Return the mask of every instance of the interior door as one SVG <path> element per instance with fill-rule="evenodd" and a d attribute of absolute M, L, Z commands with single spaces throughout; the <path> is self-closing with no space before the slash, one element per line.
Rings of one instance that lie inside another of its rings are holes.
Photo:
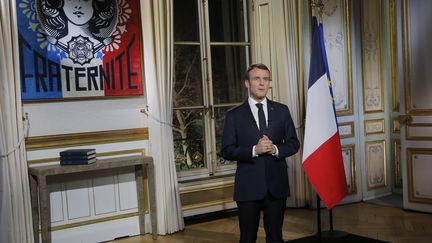
<path fill-rule="evenodd" d="M 399 30 L 402 48 L 399 48 L 399 79 L 401 90 L 401 114 L 398 119 L 401 123 L 401 156 L 402 168 L 404 208 L 408 209 L 428 212 L 432 212 L 432 109 L 432 77 L 430 73 L 432 65 L 430 42 L 432 38 L 432 30 L 424 27 L 432 22 L 432 15 L 429 13 L 432 8 L 432 1 L 424 0 L 399 0 L 398 5 L 400 20 Z"/>

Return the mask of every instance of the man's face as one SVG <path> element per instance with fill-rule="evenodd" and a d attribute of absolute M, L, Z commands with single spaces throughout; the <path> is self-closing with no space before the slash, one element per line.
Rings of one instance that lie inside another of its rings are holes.
<path fill-rule="evenodd" d="M 268 71 L 266 70 L 261 69 L 257 68 L 253 68 L 249 73 L 249 80 L 245 80 L 245 84 L 249 91 L 249 95 L 255 100 L 257 101 L 261 101 L 265 98 L 270 86 L 270 75 Z"/>

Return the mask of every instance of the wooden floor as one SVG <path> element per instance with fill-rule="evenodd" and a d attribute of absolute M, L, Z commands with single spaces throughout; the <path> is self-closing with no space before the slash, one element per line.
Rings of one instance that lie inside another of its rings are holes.
<path fill-rule="evenodd" d="M 405 211 L 401 209 L 397 208 L 382 206 L 366 203 L 365 202 L 335 207 L 333 211 L 334 225 L 334 230 L 340 230 L 363 236 L 395 243 L 409 243 L 432 242 L 432 214 Z M 168 236 L 159 236 L 157 240 L 153 241 L 150 235 L 132 237 L 125 239 L 113 241 L 112 243 L 199 243 L 225 243 L 238 242 L 239 236 L 238 221 L 236 216 L 197 224 L 189 225 L 182 231 Z M 308 209 L 287 209 L 283 228 L 284 240 L 290 240 L 310 235 L 316 233 L 316 211 Z M 328 229 L 328 215 L 327 210 L 323 209 L 321 213 L 323 225 L 323 230 Z M 265 234 L 261 221 L 257 242 L 265 242 Z"/>

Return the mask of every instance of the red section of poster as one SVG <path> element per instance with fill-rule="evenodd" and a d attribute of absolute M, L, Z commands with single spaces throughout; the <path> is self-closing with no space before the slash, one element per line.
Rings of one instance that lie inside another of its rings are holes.
<path fill-rule="evenodd" d="M 140 9 L 138 0 L 131 0 L 127 1 L 120 1 L 119 6 L 119 16 L 116 30 L 113 35 L 112 43 L 103 50 L 103 54 L 104 84 L 105 96 L 114 96 L 139 95 L 143 94 L 143 69 L 141 35 L 142 37 L 141 30 L 139 10 Z"/>

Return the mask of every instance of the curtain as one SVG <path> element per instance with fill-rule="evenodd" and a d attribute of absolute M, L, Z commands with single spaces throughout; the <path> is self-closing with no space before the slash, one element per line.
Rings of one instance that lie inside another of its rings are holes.
<path fill-rule="evenodd" d="M 174 159 L 173 135 L 171 126 L 172 120 L 172 90 L 174 70 L 173 65 L 173 7 L 172 0 L 155 0 L 142 2 L 144 14 L 142 14 L 143 31 L 146 79 L 147 109 L 149 133 L 149 155 L 154 158 L 155 170 L 156 189 L 158 222 L 158 234 L 169 234 L 184 229 L 184 224 L 179 193 L 179 189 Z"/>
<path fill-rule="evenodd" d="M 1 0 L 0 5 L 0 242 L 27 243 L 34 241 L 33 236 L 31 212 L 30 194 L 26 160 L 23 139 L 23 121 L 21 112 L 20 91 L 18 79 L 17 60 L 17 45 L 16 37 L 17 29 L 15 23 L 15 10 L 14 1 L 6 0 Z"/>
<path fill-rule="evenodd" d="M 303 95 L 302 62 L 300 58 L 299 42 L 300 34 L 298 22 L 299 21 L 298 14 L 297 1 L 289 1 L 280 0 L 276 1 L 272 1 L 273 28 L 276 56 L 276 69 L 274 73 L 281 84 L 279 88 L 283 89 L 279 93 L 288 95 L 285 97 L 281 97 L 281 101 L 289 106 L 293 121 L 296 127 L 298 138 L 302 143 L 303 135 L 303 130 L 302 115 L 304 114 Z M 302 171 L 301 150 L 296 154 L 288 159 L 291 196 L 288 200 L 288 206 L 295 207 L 301 207 L 305 206 L 306 196 L 306 189 L 304 172 Z"/>

